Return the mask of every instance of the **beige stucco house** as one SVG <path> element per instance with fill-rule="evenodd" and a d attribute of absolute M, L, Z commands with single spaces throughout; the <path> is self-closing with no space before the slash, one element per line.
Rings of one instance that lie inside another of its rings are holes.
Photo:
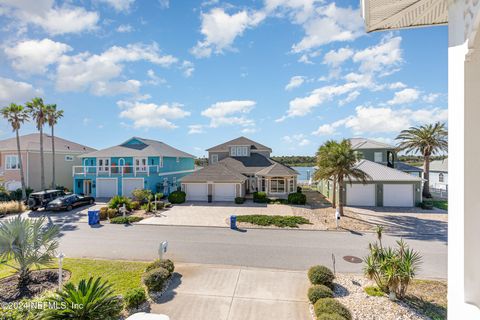
<path fill-rule="evenodd" d="M 81 165 L 81 160 L 79 156 L 88 152 L 94 151 L 95 149 L 70 141 L 55 136 L 55 154 L 56 176 L 56 184 L 70 189 L 73 183 L 72 168 L 75 165 Z M 40 137 L 39 133 L 35 133 L 25 135 L 20 137 L 22 162 L 25 176 L 25 180 L 26 186 L 31 188 L 36 191 L 41 189 L 40 150 Z M 16 137 L 0 140 L 0 174 L 1 182 L 7 190 L 14 190 L 21 188 L 20 167 L 17 152 Z M 52 180 L 52 148 L 50 135 L 44 134 L 45 184 L 50 187 Z"/>

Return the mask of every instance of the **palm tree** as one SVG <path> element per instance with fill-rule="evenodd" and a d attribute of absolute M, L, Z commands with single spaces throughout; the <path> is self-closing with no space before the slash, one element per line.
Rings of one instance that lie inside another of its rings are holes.
<path fill-rule="evenodd" d="M 318 169 L 315 173 L 315 179 L 320 180 L 333 180 L 333 195 L 332 199 L 333 207 L 336 208 L 336 189 L 338 185 L 341 189 L 346 179 L 351 184 L 353 180 L 357 180 L 365 184 L 369 180 L 371 179 L 369 175 L 356 167 L 357 161 L 358 160 L 354 150 L 351 147 L 350 140 L 344 139 L 342 141 L 338 142 L 331 140 L 324 143 L 317 151 L 317 163 Z M 339 191 L 339 200 L 338 202 L 339 212 L 343 217 L 343 193 Z"/>
<path fill-rule="evenodd" d="M 57 123 L 59 119 L 63 117 L 63 110 L 57 110 L 57 105 L 55 104 L 51 104 L 46 106 L 46 116 L 48 125 L 51 127 L 51 133 L 52 155 L 52 188 L 56 188 L 55 165 L 55 144 L 54 127 Z"/>
<path fill-rule="evenodd" d="M 43 136 L 43 127 L 47 120 L 46 117 L 46 108 L 44 104 L 43 99 L 37 97 L 32 99 L 32 101 L 26 103 L 29 110 L 32 118 L 35 122 L 40 134 L 40 145 L 41 183 L 41 187 L 44 191 L 46 187 L 45 182 L 45 174 L 44 159 Z"/>
<path fill-rule="evenodd" d="M 16 135 L 17 149 L 18 160 L 20 165 L 20 171 L 22 190 L 22 199 L 26 199 L 26 189 L 24 173 L 20 144 L 19 130 L 22 124 L 29 119 L 29 115 L 27 111 L 23 106 L 12 103 L 7 107 L 1 109 L 2 116 L 9 122 L 12 128 Z"/>
<path fill-rule="evenodd" d="M 403 150 L 407 153 L 419 153 L 423 155 L 424 159 L 424 178 L 425 180 L 423 188 L 423 196 L 427 198 L 431 198 L 429 187 L 429 182 L 430 160 L 431 156 L 443 152 L 447 152 L 448 148 L 448 132 L 445 123 L 437 122 L 434 124 L 423 125 L 419 127 L 411 127 L 405 130 L 402 130 L 396 139 L 400 141 L 397 147 L 399 150 Z"/>
<path fill-rule="evenodd" d="M 34 266 L 38 267 L 50 263 L 54 257 L 58 244 L 57 238 L 59 234 L 59 227 L 52 224 L 44 227 L 45 218 L 35 219 L 22 218 L 18 216 L 14 218 L 0 222 L 0 258 L 2 263 L 18 271 L 19 283 L 19 288 L 24 289 L 30 280 L 30 269 Z M 15 263 L 7 264 L 12 259 Z"/>

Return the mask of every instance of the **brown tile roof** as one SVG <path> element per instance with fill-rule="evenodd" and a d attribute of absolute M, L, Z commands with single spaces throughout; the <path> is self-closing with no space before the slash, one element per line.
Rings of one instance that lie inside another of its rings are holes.
<path fill-rule="evenodd" d="M 55 150 L 59 152 L 65 152 L 82 153 L 95 151 L 95 149 L 55 136 Z M 40 151 L 40 141 L 39 143 L 40 136 L 39 132 L 20 136 L 20 144 L 21 150 L 26 151 Z M 5 139 L 0 141 L 0 151 L 17 150 L 16 137 Z M 51 136 L 47 134 L 43 134 L 44 148 L 44 152 L 51 152 Z"/>

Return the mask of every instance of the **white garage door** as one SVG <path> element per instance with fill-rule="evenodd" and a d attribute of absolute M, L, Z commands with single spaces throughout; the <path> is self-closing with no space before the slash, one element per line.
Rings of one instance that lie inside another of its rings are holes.
<path fill-rule="evenodd" d="M 104 178 L 100 179 L 96 179 L 96 197 L 99 198 L 110 198 L 116 195 L 117 193 L 117 179 L 115 178 L 102 179 Z"/>
<path fill-rule="evenodd" d="M 375 197 L 375 184 L 365 184 L 367 185 L 359 184 L 347 184 L 347 193 L 346 197 L 348 206 L 376 206 Z"/>
<path fill-rule="evenodd" d="M 143 178 L 123 178 L 122 183 L 122 195 L 128 197 L 132 197 L 132 192 L 136 189 L 144 189 L 144 183 Z"/>
<path fill-rule="evenodd" d="M 231 183 L 216 183 L 218 184 L 214 184 L 214 190 L 213 201 L 233 201 L 235 198 L 236 191 L 235 184 Z"/>
<path fill-rule="evenodd" d="M 383 187 L 383 206 L 400 207 L 410 207 L 414 206 L 414 201 L 413 184 L 385 184 Z"/>
<path fill-rule="evenodd" d="M 186 188 L 187 200 L 190 201 L 207 201 L 208 199 L 207 194 L 208 196 L 208 185 L 205 183 L 192 183 L 190 184 L 186 184 Z"/>

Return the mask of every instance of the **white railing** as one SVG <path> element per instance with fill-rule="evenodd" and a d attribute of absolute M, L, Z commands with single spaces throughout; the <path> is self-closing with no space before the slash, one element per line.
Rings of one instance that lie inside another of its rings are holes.
<path fill-rule="evenodd" d="M 108 166 L 72 166 L 72 176 L 85 176 L 89 175 L 102 176 L 148 176 L 151 174 L 159 174 L 160 165 L 141 165 L 135 166 L 129 165 L 119 166 L 112 165 Z"/>

